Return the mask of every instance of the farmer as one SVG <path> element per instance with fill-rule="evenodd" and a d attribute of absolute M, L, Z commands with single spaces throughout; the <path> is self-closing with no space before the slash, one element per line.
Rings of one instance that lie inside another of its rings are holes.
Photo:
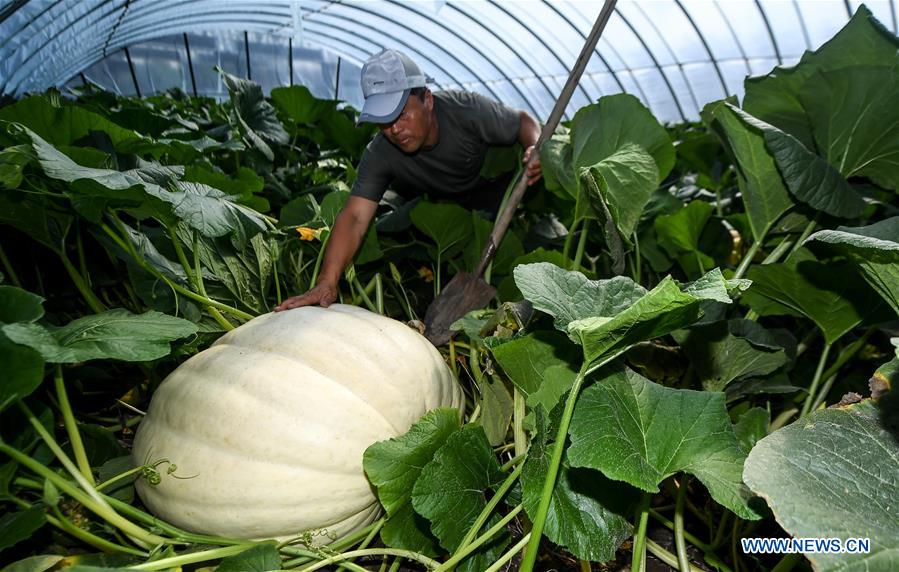
<path fill-rule="evenodd" d="M 468 208 L 496 212 L 509 180 L 502 183 L 485 181 L 479 175 L 488 146 L 521 144 L 525 151 L 523 159 L 526 164 L 542 131 L 538 122 L 526 112 L 512 109 L 478 94 L 460 91 L 431 92 L 425 85 L 430 80 L 410 58 L 397 50 L 384 50 L 367 61 L 362 69 L 361 81 L 365 100 L 358 122 L 376 123 L 380 131 L 368 145 L 359 164 L 357 177 L 345 206 L 336 218 L 326 250 L 321 272 L 315 286 L 304 294 L 289 298 L 276 307 L 276 311 L 311 305 L 328 306 L 337 299 L 339 278 L 357 251 L 375 214 L 377 206 L 388 186 L 407 199 L 427 192 L 437 197 L 451 199 Z M 526 172 L 529 186 L 541 178 L 541 163 L 537 159 Z"/>

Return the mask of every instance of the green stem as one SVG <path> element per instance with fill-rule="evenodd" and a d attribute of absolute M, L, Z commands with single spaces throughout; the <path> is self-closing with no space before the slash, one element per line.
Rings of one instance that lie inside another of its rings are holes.
<path fill-rule="evenodd" d="M 528 544 L 530 539 L 533 538 L 533 532 L 527 534 L 514 546 L 502 556 L 493 564 L 484 571 L 486 572 L 498 572 L 520 551 Z"/>
<path fill-rule="evenodd" d="M 741 279 L 748 269 L 753 259 L 763 244 L 765 234 L 764 232 L 762 237 L 761 237 L 752 244 L 742 259 L 737 269 L 734 274 L 733 279 Z"/>
<path fill-rule="evenodd" d="M 764 265 L 775 263 L 793 246 L 794 242 L 788 239 L 784 239 L 769 255 L 764 258 L 761 264 Z"/>
<path fill-rule="evenodd" d="M 382 518 L 377 521 L 342 539 L 325 546 L 322 550 L 332 554 L 341 552 L 346 549 L 352 546 L 368 535 L 371 529 L 376 527 L 380 528 L 385 522 L 387 518 Z M 315 552 L 303 550 L 283 544 L 279 546 L 279 550 L 287 554 L 294 554 L 307 556 L 292 562 L 294 566 L 306 563 L 320 558 L 320 552 Z"/>
<path fill-rule="evenodd" d="M 831 343 L 826 343 L 820 357 L 818 363 L 809 392 L 805 399 L 803 407 L 800 414 L 800 418 L 804 417 L 812 410 L 811 407 L 815 399 L 817 389 L 822 377 L 825 365 L 828 358 L 831 347 Z"/>
<path fill-rule="evenodd" d="M 588 234 L 588 229 L 590 221 L 589 219 L 585 219 L 581 231 L 575 256 L 573 263 L 573 269 L 579 268 L 584 255 Z"/>
<path fill-rule="evenodd" d="M 315 286 L 321 267 L 328 242 L 330 238 L 330 229 L 324 235 L 319 252 L 317 256 L 312 275 L 308 288 L 310 290 Z"/>
<path fill-rule="evenodd" d="M 711 545 L 711 550 L 715 550 L 721 546 L 722 546 L 725 540 L 725 536 L 726 526 L 732 514 L 730 511 L 725 510 L 719 523 L 718 527 Z"/>
<path fill-rule="evenodd" d="M 524 430 L 523 424 L 526 413 L 526 402 L 524 397 L 516 386 L 513 395 L 513 438 L 515 455 L 520 456 L 526 453 L 528 448 L 527 437 Z"/>
<path fill-rule="evenodd" d="M 422 554 L 406 550 L 386 548 L 379 548 L 377 549 L 368 549 L 351 551 L 329 557 L 309 566 L 300 569 L 300 572 L 311 572 L 342 561 L 363 556 L 378 556 L 383 555 L 400 556 L 423 564 L 431 571 L 439 566 L 438 562 Z"/>
<path fill-rule="evenodd" d="M 375 305 L 372 301 L 359 281 L 355 271 L 353 271 L 352 276 L 351 283 L 362 299 L 368 308 L 373 312 L 377 312 L 377 309 Z"/>
<path fill-rule="evenodd" d="M 101 229 L 109 236 L 124 250 L 129 254 L 140 267 L 168 285 L 173 290 L 187 297 L 204 305 L 207 305 L 229 313 L 245 320 L 252 320 L 254 316 L 238 309 L 195 293 L 171 280 L 145 261 L 131 248 L 129 243 L 123 239 L 112 229 L 105 223 L 101 223 Z"/>
<path fill-rule="evenodd" d="M 518 505 L 493 526 L 484 533 L 466 545 L 461 546 L 452 556 L 452 557 L 439 566 L 434 572 L 445 572 L 451 570 L 470 554 L 497 534 L 522 511 L 524 505 Z"/>
<path fill-rule="evenodd" d="M 146 552 L 130 547 L 114 543 L 95 535 L 84 529 L 77 526 L 64 517 L 57 507 L 53 507 L 55 516 L 46 515 L 47 522 L 66 533 L 97 549 L 107 553 L 116 553 L 127 554 L 139 557 L 145 558 L 150 555 Z"/>
<path fill-rule="evenodd" d="M 280 274 L 278 268 L 278 259 L 274 242 L 272 242 L 271 246 L 272 268 L 273 276 L 276 292 L 276 298 L 277 304 L 281 304 L 282 300 L 282 295 L 280 281 Z"/>
<path fill-rule="evenodd" d="M 511 468 L 523 463 L 526 457 L 525 453 L 514 457 L 505 463 L 499 469 L 504 472 Z"/>
<path fill-rule="evenodd" d="M 67 394 L 63 377 L 62 366 L 57 364 L 55 370 L 54 383 L 59 405 L 64 421 L 64 425 L 68 434 L 71 446 L 74 453 L 77 466 L 87 482 L 93 487 L 95 483 L 90 464 L 87 458 L 87 456 Z"/>
<path fill-rule="evenodd" d="M 395 557 L 388 571 L 389 572 L 399 572 L 400 568 L 401 565 L 403 560 L 402 557 Z"/>
<path fill-rule="evenodd" d="M 560 424 L 558 429 L 551 459 L 547 471 L 537 512 L 533 522 L 532 531 L 525 555 L 520 568 L 520 572 L 531 572 L 535 564 L 539 547 L 559 469 L 567 435 L 576 400 L 585 377 L 587 365 L 586 362 L 581 368 L 568 395 Z"/>
<path fill-rule="evenodd" d="M 568 233 L 563 247 L 563 255 L 564 259 L 568 259 L 576 229 L 583 219 L 575 219 L 572 223 L 571 227 L 568 229 Z"/>
<path fill-rule="evenodd" d="M 119 481 L 133 475 L 140 473 L 144 469 L 143 465 L 139 467 L 136 467 L 112 477 L 103 482 L 96 485 L 96 490 L 101 491 L 106 488 Z"/>
<path fill-rule="evenodd" d="M 772 433 L 787 424 L 792 417 L 796 415 L 800 411 L 796 408 L 791 408 L 781 412 L 769 425 L 769 434 Z"/>
<path fill-rule="evenodd" d="M 76 248 L 78 255 L 78 259 L 80 272 L 84 277 L 86 286 L 89 288 L 92 286 L 89 272 L 88 272 L 80 225 L 77 219 L 75 225 L 76 231 Z"/>
<path fill-rule="evenodd" d="M 521 474 L 524 464 L 521 463 L 510 473 L 478 516 L 473 524 L 463 538 L 457 549 L 458 550 L 464 549 L 475 537 L 506 493 L 516 481 Z"/>
<path fill-rule="evenodd" d="M 861 337 L 853 342 L 839 353 L 836 361 L 822 374 L 821 378 L 827 381 L 819 392 L 815 400 L 809 411 L 815 411 L 827 396 L 834 382 L 836 375 L 842 367 L 852 359 L 863 348 L 874 331 L 874 328 L 869 328 Z"/>
<path fill-rule="evenodd" d="M 151 571 L 178 568 L 184 565 L 219 559 L 239 554 L 259 544 L 255 542 L 246 542 L 238 545 L 212 549 L 176 556 L 161 559 L 136 565 L 130 566 L 130 570 L 146 570 Z"/>
<path fill-rule="evenodd" d="M 684 475 L 679 484 L 678 493 L 676 499 L 676 505 L 674 519 L 674 536 L 677 555 L 678 567 L 681 572 L 688 572 L 690 567 L 689 559 L 687 554 L 686 543 L 684 536 L 684 506 L 686 495 L 688 480 L 688 476 Z"/>
<path fill-rule="evenodd" d="M 377 313 L 381 315 L 385 315 L 384 308 L 384 294 L 381 274 L 380 272 L 375 274 L 375 304 Z"/>
<path fill-rule="evenodd" d="M 0 451 L 41 477 L 52 482 L 58 489 L 71 497 L 112 525 L 129 535 L 142 547 L 147 548 L 168 542 L 167 540 L 143 529 L 124 518 L 113 510 L 101 497 L 99 501 L 93 496 L 98 494 L 93 488 L 87 493 L 79 489 L 66 479 L 23 453 L 3 443 L 0 443 Z M 75 470 L 75 475 L 83 481 L 83 478 L 72 465 L 71 470 Z M 70 466 L 71 461 L 67 461 Z"/>
<path fill-rule="evenodd" d="M 650 504 L 652 497 L 651 493 L 644 492 L 637 510 L 637 530 L 634 536 L 632 551 L 632 555 L 631 572 L 643 572 L 646 568 L 646 536 L 650 511 Z"/>
<path fill-rule="evenodd" d="M 816 213 L 816 214 L 809 222 L 796 242 L 791 254 L 801 248 L 806 239 L 809 237 L 816 227 L 820 213 Z"/>
<path fill-rule="evenodd" d="M 641 284 L 642 272 L 642 265 L 641 256 L 640 245 L 637 232 L 635 231 L 632 236 L 633 241 L 635 250 L 634 267 L 634 280 L 637 284 Z"/>
<path fill-rule="evenodd" d="M 709 553 L 715 552 L 713 546 L 705 543 L 684 529 L 684 539 L 704 552 Z M 650 509 L 649 515 L 670 530 L 675 531 L 675 523 L 666 518 L 655 509 Z"/>
<path fill-rule="evenodd" d="M 678 559 L 668 551 L 650 539 L 646 539 L 646 547 L 654 556 L 673 568 L 678 568 Z M 687 572 L 703 572 L 703 570 L 697 567 L 688 564 Z"/>
<path fill-rule="evenodd" d="M 86 302 L 93 312 L 98 314 L 106 311 L 107 309 L 103 303 L 98 299 L 87 284 L 85 280 L 67 257 L 62 249 L 58 253 L 64 267 L 78 290 L 82 295 Z"/>
<path fill-rule="evenodd" d="M 367 548 L 377 535 L 385 523 L 385 519 L 381 519 L 376 527 L 373 527 L 369 533 L 356 549 L 363 549 Z M 353 564 L 353 560 L 349 560 L 338 567 L 336 572 L 340 572 L 342 570 L 347 570 L 349 565 Z"/>
<path fill-rule="evenodd" d="M 0 245 L 0 261 L 3 265 L 5 273 L 15 286 L 20 287 L 21 289 L 22 285 L 9 260 L 1 244 Z"/>
<path fill-rule="evenodd" d="M 531 572 L 535 563 L 553 492 L 560 467 L 569 428 L 580 389 L 586 377 L 616 359 L 632 346 L 627 346 L 610 355 L 594 365 L 584 363 L 581 368 L 569 392 L 558 429 L 539 504 L 533 523 L 532 533 L 519 572 Z"/>

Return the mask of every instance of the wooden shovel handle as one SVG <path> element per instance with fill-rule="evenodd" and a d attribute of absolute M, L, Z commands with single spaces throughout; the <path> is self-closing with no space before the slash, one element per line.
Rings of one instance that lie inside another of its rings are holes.
<path fill-rule="evenodd" d="M 513 218 L 514 213 L 524 194 L 527 186 L 527 167 L 539 157 L 539 152 L 545 140 L 552 136 L 585 69 L 605 26 L 614 10 L 616 0 L 606 0 L 598 16 L 582 50 L 560 94 L 535 146 L 528 163 L 519 178 L 482 252 L 480 260 L 474 274 L 477 278 L 482 275 L 487 265 L 494 257 L 499 244 Z"/>

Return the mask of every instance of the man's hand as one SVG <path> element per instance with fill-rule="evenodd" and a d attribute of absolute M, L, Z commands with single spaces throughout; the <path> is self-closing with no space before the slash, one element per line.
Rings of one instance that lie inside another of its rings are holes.
<path fill-rule="evenodd" d="M 523 157 L 523 162 L 527 167 L 526 177 L 528 186 L 531 186 L 540 180 L 542 176 L 542 168 L 539 155 L 536 156 L 534 161 L 532 164 L 528 165 L 531 155 L 536 152 L 534 146 L 532 145 L 525 150 Z"/>
<path fill-rule="evenodd" d="M 277 312 L 305 306 L 316 305 L 326 308 L 337 299 L 337 291 L 336 286 L 326 282 L 321 282 L 304 294 L 286 299 L 279 305 L 273 309 Z"/>

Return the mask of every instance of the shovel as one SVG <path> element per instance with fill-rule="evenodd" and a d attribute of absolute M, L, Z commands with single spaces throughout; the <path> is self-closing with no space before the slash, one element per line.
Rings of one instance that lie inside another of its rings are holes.
<path fill-rule="evenodd" d="M 482 278 L 483 272 L 496 253 L 498 246 L 512 219 L 516 208 L 524 195 L 527 186 L 526 167 L 522 172 L 492 231 L 482 252 L 478 265 L 473 273 L 461 272 L 455 275 L 429 307 L 425 316 L 425 335 L 436 347 L 447 343 L 454 333 L 450 331 L 450 325 L 470 311 L 486 306 L 496 293 L 496 289 Z M 579 56 L 542 131 L 529 160 L 528 166 L 539 157 L 539 150 L 546 139 L 552 136 L 588 62 L 602 32 L 614 9 L 617 0 L 606 0 Z"/>

